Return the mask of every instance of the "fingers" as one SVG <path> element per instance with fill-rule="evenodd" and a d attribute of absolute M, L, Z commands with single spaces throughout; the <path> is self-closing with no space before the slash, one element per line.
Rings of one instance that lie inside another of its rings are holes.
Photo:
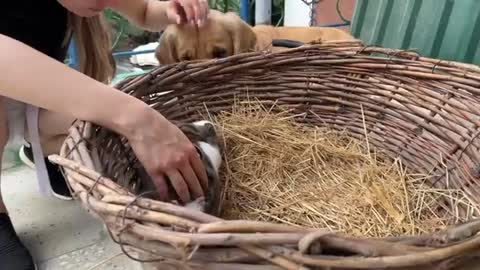
<path fill-rule="evenodd" d="M 208 15 L 210 10 L 207 0 L 200 0 L 200 8 L 199 6 L 200 11 L 200 15 L 199 26 L 202 26 L 207 18 Z"/>
<path fill-rule="evenodd" d="M 175 169 L 167 171 L 166 175 L 167 175 L 173 187 L 178 195 L 180 199 L 183 203 L 187 203 L 191 201 L 191 198 L 187 184 L 184 180 L 184 179 L 180 173 L 177 169 Z"/>
<path fill-rule="evenodd" d="M 201 9 L 203 10 L 204 14 L 203 13 L 203 18 L 206 18 L 209 13 L 210 9 L 209 5 L 207 0 L 200 0 Z"/>
<path fill-rule="evenodd" d="M 199 26 L 201 25 L 201 18 L 203 18 L 204 17 L 200 15 L 203 13 L 201 9 L 200 10 L 200 5 L 198 0 L 194 0 L 190 2 L 192 3 L 191 4 L 193 9 L 194 25 L 195 24 Z"/>
<path fill-rule="evenodd" d="M 204 196 L 203 190 L 199 180 L 197 176 L 191 166 L 189 162 L 186 163 L 180 170 L 180 171 L 184 178 L 186 183 L 187 183 L 194 198 L 198 198 L 199 197 Z"/>
<path fill-rule="evenodd" d="M 164 177 L 160 174 L 156 174 L 152 179 L 157 189 L 157 190 L 160 200 L 167 200 L 168 196 L 168 188 L 167 183 Z"/>
<path fill-rule="evenodd" d="M 184 11 L 186 15 L 187 22 L 193 25 L 197 24 L 196 23 L 195 16 L 194 4 L 193 6 L 192 1 L 181 1 L 180 4 Z"/>
<path fill-rule="evenodd" d="M 206 175 L 203 169 L 203 165 L 200 163 L 201 168 L 200 172 L 203 172 L 199 178 L 187 159 L 187 162 L 182 166 L 180 166 L 180 170 L 173 168 L 169 170 L 165 174 L 168 178 L 177 195 L 183 203 L 187 203 L 194 199 L 204 196 L 203 189 L 207 189 L 206 180 Z M 157 189 L 160 200 L 168 200 L 168 186 L 165 177 L 160 174 L 157 174 L 152 178 Z"/>
<path fill-rule="evenodd" d="M 187 0 L 181 1 L 177 0 L 172 2 L 174 2 L 178 5 L 179 9 L 183 9 L 187 23 L 194 25 L 202 26 L 209 12 L 209 6 L 207 0 Z M 181 10 L 176 10 L 178 14 Z"/>
<path fill-rule="evenodd" d="M 190 159 L 190 163 L 195 173 L 198 177 L 200 181 L 200 183 L 204 191 L 207 191 L 208 189 L 208 176 L 207 176 L 205 168 L 202 161 L 200 159 L 197 154 L 193 155 L 192 155 Z"/>
<path fill-rule="evenodd" d="M 166 175 L 169 179 L 171 184 L 175 191 L 178 196 L 183 203 L 187 203 L 194 199 L 204 196 L 204 192 L 208 187 L 208 179 L 205 170 L 201 161 L 197 159 L 191 159 L 192 163 L 195 164 L 193 168 L 187 160 L 186 164 L 180 167 L 180 170 L 176 169 L 171 169 L 167 171 Z M 161 198 L 167 198 L 168 191 L 166 183 L 163 177 L 159 177 L 156 183 L 158 190 L 162 192 Z"/>

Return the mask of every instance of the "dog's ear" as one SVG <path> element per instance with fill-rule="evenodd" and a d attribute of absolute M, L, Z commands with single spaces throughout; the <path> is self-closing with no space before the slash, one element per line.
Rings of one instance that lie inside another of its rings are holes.
<path fill-rule="evenodd" d="M 225 14 L 225 18 L 224 23 L 227 30 L 230 36 L 232 43 L 233 50 L 234 54 L 242 53 L 252 51 L 254 50 L 257 40 L 256 36 L 251 27 L 251 26 L 244 21 L 237 15 L 230 12 Z"/>
<path fill-rule="evenodd" d="M 161 35 L 159 40 L 159 44 L 157 48 L 155 50 L 155 56 L 159 63 L 163 65 L 178 62 L 178 53 L 177 53 L 175 41 L 176 41 L 175 36 L 171 29 L 166 29 Z"/>

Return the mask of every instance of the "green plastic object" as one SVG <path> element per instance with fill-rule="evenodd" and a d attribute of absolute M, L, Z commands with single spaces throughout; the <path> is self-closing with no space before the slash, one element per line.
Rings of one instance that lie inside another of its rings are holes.
<path fill-rule="evenodd" d="M 357 0 L 352 22 L 351 32 L 356 38 L 360 39 L 367 45 L 375 45 L 389 48 L 404 49 L 412 49 L 418 51 L 422 56 L 455 61 L 480 65 L 480 0 Z"/>

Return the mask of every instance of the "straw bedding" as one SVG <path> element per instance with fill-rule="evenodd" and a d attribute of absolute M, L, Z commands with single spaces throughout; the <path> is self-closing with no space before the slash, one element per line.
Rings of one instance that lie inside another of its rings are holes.
<path fill-rule="evenodd" d="M 257 102 L 235 103 L 231 112 L 220 113 L 211 119 L 216 125 L 224 145 L 224 164 L 221 175 L 225 185 L 222 217 L 226 219 L 240 219 L 264 221 L 319 228 L 326 228 L 358 236 L 384 237 L 388 236 L 415 235 L 432 232 L 453 224 L 463 221 L 457 210 L 460 206 L 468 209 L 478 211 L 477 207 L 462 190 L 429 188 L 428 181 L 431 176 L 412 173 L 398 160 L 392 160 L 369 144 L 367 135 L 364 140 L 351 139 L 346 132 L 325 128 L 307 126 L 294 122 L 294 117 L 302 117 L 293 114 L 279 106 L 264 106 Z"/>

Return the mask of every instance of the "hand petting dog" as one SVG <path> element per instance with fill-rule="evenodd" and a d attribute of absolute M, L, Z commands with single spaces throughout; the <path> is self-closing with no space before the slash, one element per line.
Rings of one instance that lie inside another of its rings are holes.
<path fill-rule="evenodd" d="M 166 9 L 168 19 L 175 24 L 181 24 L 188 23 L 192 25 L 202 26 L 204 23 L 209 13 L 210 9 L 207 0 L 170 0 L 167 10 Z"/>

